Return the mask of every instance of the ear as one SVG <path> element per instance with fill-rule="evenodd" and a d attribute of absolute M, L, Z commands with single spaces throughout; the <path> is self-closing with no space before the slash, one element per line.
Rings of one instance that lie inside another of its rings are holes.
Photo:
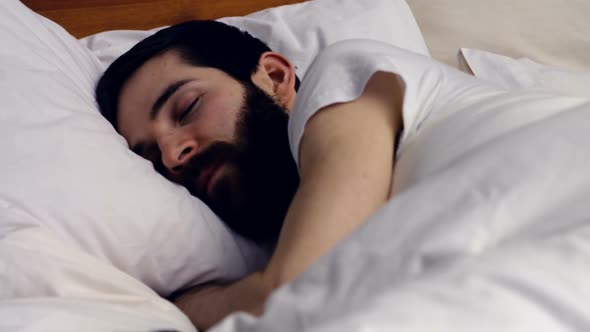
<path fill-rule="evenodd" d="M 257 71 L 252 78 L 253 82 L 270 95 L 276 97 L 281 104 L 291 110 L 295 97 L 295 87 L 296 75 L 293 66 L 287 58 L 280 54 L 275 52 L 265 52 L 260 57 Z"/>

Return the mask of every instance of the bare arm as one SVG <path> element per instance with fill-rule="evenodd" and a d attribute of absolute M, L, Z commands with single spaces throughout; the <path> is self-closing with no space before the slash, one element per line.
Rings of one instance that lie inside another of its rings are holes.
<path fill-rule="evenodd" d="M 347 235 L 387 200 L 391 185 L 394 162 L 394 146 L 397 131 L 401 128 L 401 94 L 393 93 L 399 82 L 394 74 L 376 73 L 368 83 L 362 96 L 353 102 L 332 105 L 318 112 L 307 124 L 300 151 L 301 183 L 286 218 L 276 250 L 265 272 L 275 286 L 290 281 Z"/>
<path fill-rule="evenodd" d="M 234 311 L 248 311 L 255 314 L 261 313 L 264 302 L 268 294 L 277 287 L 292 280 L 349 234 L 388 199 L 394 164 L 394 149 L 396 136 L 402 127 L 401 107 L 403 95 L 400 81 L 396 75 L 378 72 L 370 79 L 361 97 L 351 102 L 328 106 L 316 114 L 307 124 L 300 151 L 301 183 L 287 214 L 275 252 L 265 270 L 254 274 L 230 286 L 211 288 L 181 296 L 176 303 L 198 327 L 208 327 Z"/>

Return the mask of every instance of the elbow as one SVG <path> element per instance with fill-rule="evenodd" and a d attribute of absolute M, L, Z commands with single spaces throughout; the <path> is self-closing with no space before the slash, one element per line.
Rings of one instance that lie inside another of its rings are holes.
<path fill-rule="evenodd" d="M 263 291 L 266 297 L 268 297 L 276 290 L 282 286 L 290 282 L 296 278 L 285 273 L 278 273 L 273 271 L 269 269 L 265 269 L 261 274 L 262 283 L 263 287 Z"/>
<path fill-rule="evenodd" d="M 267 298 L 278 288 L 285 283 L 283 279 L 279 277 L 276 273 L 273 273 L 267 270 L 262 271 L 260 275 L 262 287 L 262 292 L 265 296 Z"/>

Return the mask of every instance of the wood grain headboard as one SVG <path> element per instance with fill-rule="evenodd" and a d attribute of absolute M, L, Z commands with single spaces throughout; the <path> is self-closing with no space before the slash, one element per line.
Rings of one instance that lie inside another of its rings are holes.
<path fill-rule="evenodd" d="M 24 4 L 38 13 L 58 23 L 76 37 L 80 38 L 98 32 L 117 29 L 135 29 L 144 30 L 194 19 L 214 19 L 227 16 L 239 16 L 267 8 L 282 5 L 303 2 L 303 0 L 21 0 Z"/>

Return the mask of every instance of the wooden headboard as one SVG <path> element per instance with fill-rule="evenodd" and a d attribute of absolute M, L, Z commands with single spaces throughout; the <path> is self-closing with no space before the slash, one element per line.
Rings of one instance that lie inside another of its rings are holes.
<path fill-rule="evenodd" d="M 227 16 L 239 16 L 267 8 L 282 5 L 303 2 L 303 0 L 21 0 L 24 4 L 38 13 L 58 23 L 76 37 L 80 38 L 92 34 L 103 31 L 119 29 L 133 29 L 144 30 L 194 19 L 214 19 Z"/>

